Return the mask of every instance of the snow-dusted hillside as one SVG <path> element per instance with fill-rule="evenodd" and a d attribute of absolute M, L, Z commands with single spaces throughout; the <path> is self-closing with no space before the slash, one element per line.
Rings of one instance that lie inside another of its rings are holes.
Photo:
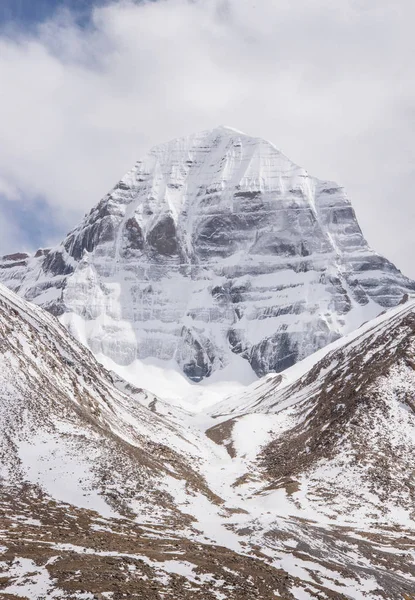
<path fill-rule="evenodd" d="M 140 512 L 141 516 L 150 512 L 153 520 L 155 496 L 166 519 L 175 518 L 177 508 L 167 492 L 163 501 L 164 480 L 173 477 L 198 480 L 190 464 L 197 461 L 199 441 L 195 435 L 171 424 L 142 405 L 156 403 L 157 398 L 148 392 L 135 389 L 133 394 L 127 395 L 120 390 L 118 380 L 100 366 L 89 351 L 76 341 L 56 319 L 40 308 L 26 302 L 0 285 L 0 434 L 1 476 L 8 485 L 20 485 L 24 480 L 41 486 L 44 492 L 64 502 L 98 510 L 104 514 Z M 146 494 L 140 489 L 145 482 Z M 200 479 L 198 487 L 205 487 Z"/>
<path fill-rule="evenodd" d="M 413 412 L 415 349 L 415 304 L 410 302 L 386 313 L 357 331 L 279 375 L 268 376 L 239 394 L 195 415 L 170 406 L 149 392 L 136 388 L 102 368 L 54 317 L 0 286 L 0 597 L 10 598 L 91 600 L 122 597 L 153 600 L 267 600 L 274 598 L 285 600 L 374 600 L 411 598 L 415 593 L 413 493 L 413 468 L 415 448 L 415 420 Z"/>
<path fill-rule="evenodd" d="M 0 279 L 19 294 L 58 315 L 71 332 L 95 353 L 124 366 L 147 358 L 175 362 L 191 380 L 198 381 L 225 367 L 237 377 L 283 370 L 398 302 L 415 288 L 393 265 L 368 247 L 344 190 L 334 183 L 313 178 L 278 151 L 273 144 L 223 126 L 155 147 L 144 157 L 56 248 L 39 252 L 33 257 L 21 254 L 4 257 L 0 265 Z"/>
<path fill-rule="evenodd" d="M 279 375 L 271 375 L 250 386 L 246 390 L 219 403 L 209 410 L 213 419 L 207 435 L 226 446 L 234 456 L 246 454 L 254 464 L 254 471 L 265 473 L 278 498 L 284 489 L 291 503 L 309 515 L 357 526 L 399 526 L 413 528 L 415 523 L 415 492 L 413 466 L 415 461 L 415 302 L 411 301 L 390 310 Z"/>
<path fill-rule="evenodd" d="M 0 598 L 58 599 L 137 598 L 183 600 L 232 598 L 277 597 L 292 598 L 289 588 L 295 582 L 240 543 L 238 535 L 225 529 L 226 518 L 233 513 L 225 502 L 208 487 L 201 467 L 215 455 L 214 444 L 199 431 L 176 425 L 157 415 L 157 397 L 115 379 L 97 363 L 90 352 L 79 344 L 56 319 L 37 306 L 31 305 L 0 285 Z"/>
<path fill-rule="evenodd" d="M 263 552 L 281 556 L 281 564 L 292 574 L 318 576 L 331 590 L 343 591 L 349 598 L 411 598 L 414 593 L 415 559 L 413 548 L 415 529 L 415 484 L 413 468 L 415 461 L 415 302 L 408 301 L 382 315 L 279 375 L 269 375 L 246 389 L 244 393 L 229 398 L 210 409 L 211 419 L 207 435 L 227 450 L 231 458 L 228 475 L 222 475 L 243 500 L 243 507 L 251 513 L 250 541 L 260 544 Z M 336 584 L 334 574 L 349 572 L 350 579 Z M 316 561 L 326 565 L 330 571 L 316 569 Z M 295 518 L 306 519 L 306 527 L 302 528 Z M 287 548 L 287 534 L 292 541 L 292 554 Z M 325 577 L 333 578 L 330 584 Z"/>

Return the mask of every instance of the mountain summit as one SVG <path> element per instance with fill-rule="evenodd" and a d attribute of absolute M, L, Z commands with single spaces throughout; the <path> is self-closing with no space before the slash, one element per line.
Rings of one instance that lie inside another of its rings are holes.
<path fill-rule="evenodd" d="M 388 308 L 397 305 L 415 286 L 393 264 L 372 250 L 364 239 L 351 204 L 342 188 L 333 182 L 318 180 L 287 158 L 271 143 L 222 126 L 154 147 L 138 162 L 55 249 L 38 251 L 34 257 L 22 253 L 4 257 L 0 263 L 0 279 L 15 291 L 59 316 L 69 329 L 97 355 L 101 354 L 124 366 L 138 359 L 174 360 L 188 377 L 196 382 L 223 368 L 253 371 L 259 376 L 274 371 L 281 371 Z"/>

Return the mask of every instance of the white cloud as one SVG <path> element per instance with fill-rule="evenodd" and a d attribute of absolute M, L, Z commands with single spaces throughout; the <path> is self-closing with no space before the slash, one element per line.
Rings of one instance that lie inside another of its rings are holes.
<path fill-rule="evenodd" d="M 10 219 L 10 215 L 6 212 L 0 204 L 0 255 L 11 253 L 17 249 L 15 244 L 16 240 L 20 240 L 24 239 L 24 234 L 16 223 Z M 25 247 L 19 247 L 19 250 L 25 251 Z"/>
<path fill-rule="evenodd" d="M 4 198 L 8 201 L 16 201 L 20 200 L 20 193 L 17 187 L 12 183 L 10 181 L 4 180 L 0 176 L 0 196 Z"/>
<path fill-rule="evenodd" d="M 79 29 L 67 12 L 43 26 L 30 38 L 23 34 L 0 38 L 0 179 L 9 190 L 21 189 L 25 196 L 43 196 L 70 229 L 149 146 L 183 134 L 224 123 L 274 141 L 289 157 L 319 177 L 338 180 L 348 191 L 370 243 L 415 277 L 415 267 L 412 263 L 414 213 L 412 193 L 415 182 L 414 120 L 415 80 L 412 66 L 415 44 L 412 29 L 415 7 L 410 0 L 394 2 L 362 0 L 340 0 L 330 4 L 322 0 L 199 0 L 162 0 L 144 3 L 119 2 L 94 10 L 94 29 Z"/>

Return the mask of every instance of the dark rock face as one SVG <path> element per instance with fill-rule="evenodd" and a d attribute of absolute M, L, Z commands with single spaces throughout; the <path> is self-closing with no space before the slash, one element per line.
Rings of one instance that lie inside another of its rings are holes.
<path fill-rule="evenodd" d="M 299 356 L 298 347 L 295 341 L 284 331 L 264 340 L 252 348 L 250 352 L 249 360 L 254 371 L 260 377 L 270 372 L 280 372 L 293 365 L 298 361 Z M 267 357 L 267 362 L 264 361 L 264 357 Z"/>
<path fill-rule="evenodd" d="M 72 313 L 86 320 L 99 320 L 98 326 L 89 328 L 88 346 L 122 364 L 151 357 L 176 361 L 188 377 L 197 381 L 243 358 L 257 375 L 283 370 L 388 307 L 397 305 L 404 295 L 415 292 L 415 284 L 403 276 L 389 261 L 372 251 L 362 235 L 352 207 L 342 188 L 331 182 L 314 179 L 278 151 L 272 144 L 223 127 L 152 149 L 52 252 L 47 255 L 15 261 L 0 260 L 0 277 L 10 288 L 56 312 Z"/>
<path fill-rule="evenodd" d="M 113 220 L 111 216 L 105 216 L 99 221 L 87 226 L 81 235 L 70 235 L 66 241 L 64 246 L 69 255 L 73 258 L 78 261 L 82 258 L 84 251 L 91 252 L 100 244 L 113 241 L 115 238 L 115 229 Z"/>
<path fill-rule="evenodd" d="M 6 255 L 0 258 L 0 270 L 4 270 L 8 269 L 13 270 L 17 269 L 20 267 L 27 267 L 29 255 L 25 253 L 16 253 L 12 254 Z"/>
<path fill-rule="evenodd" d="M 203 258 L 207 258 L 214 256 L 225 258 L 232 255 L 237 249 L 237 241 L 233 234 L 243 229 L 243 222 L 238 215 L 224 215 L 222 216 L 216 216 L 202 221 L 194 237 L 194 247 L 195 253 Z"/>
<path fill-rule="evenodd" d="M 16 262 L 7 261 L 0 266 L 1 269 L 9 269 L 17 267 L 25 267 L 27 266 L 27 262 L 25 261 L 14 261 Z"/>
<path fill-rule="evenodd" d="M 46 257 L 43 263 L 43 267 L 46 272 L 50 273 L 54 276 L 59 275 L 68 275 L 72 273 L 74 269 L 71 265 L 66 263 L 62 251 L 55 251 L 49 253 Z"/>
<path fill-rule="evenodd" d="M 129 250 L 142 250 L 144 246 L 144 240 L 142 231 L 138 223 L 135 218 L 131 218 L 126 221 L 124 229 L 124 233 L 126 240 L 126 246 L 125 251 Z"/>
<path fill-rule="evenodd" d="M 3 262 L 4 261 L 10 261 L 12 262 L 21 261 L 25 260 L 29 258 L 29 255 L 26 253 L 13 253 L 15 254 L 6 255 L 2 257 Z"/>
<path fill-rule="evenodd" d="M 183 328 L 182 335 L 182 343 L 179 351 L 181 354 L 181 364 L 183 364 L 183 371 L 188 378 L 195 382 L 198 382 L 207 377 L 212 373 L 212 369 L 215 359 L 215 349 L 209 340 L 205 338 L 197 339 L 193 332 L 187 328 Z"/>
<path fill-rule="evenodd" d="M 36 258 L 43 257 L 41 256 L 45 256 L 50 253 L 50 248 L 41 248 L 37 250 L 34 256 Z"/>
<path fill-rule="evenodd" d="M 245 346 L 243 336 L 240 330 L 236 329 L 229 329 L 227 336 L 230 348 L 235 354 L 239 354 L 243 355 L 246 349 Z M 252 366 L 253 361 L 251 361 Z M 255 367 L 252 368 L 255 370 Z"/>
<path fill-rule="evenodd" d="M 178 254 L 179 248 L 177 239 L 175 223 L 170 215 L 167 215 L 159 220 L 156 224 L 150 231 L 147 237 L 147 241 L 150 247 L 162 256 L 172 256 Z"/>

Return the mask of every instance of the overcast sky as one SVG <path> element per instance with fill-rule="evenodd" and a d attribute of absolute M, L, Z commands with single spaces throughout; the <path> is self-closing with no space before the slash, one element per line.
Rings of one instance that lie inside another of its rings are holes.
<path fill-rule="evenodd" d="M 1 0 L 0 19 L 0 254 L 55 243 L 86 213 L 133 164 L 143 151 L 157 143 L 223 123 L 272 141 L 288 156 L 318 178 L 333 179 L 344 185 L 353 203 L 364 233 L 373 247 L 395 262 L 407 274 L 415 277 L 413 229 L 415 225 L 415 79 L 414 74 L 415 38 L 413 31 L 415 4 L 412 0 L 208 0 L 161 0 L 154 2 L 106 2 L 94 6 L 86 0 Z"/>

